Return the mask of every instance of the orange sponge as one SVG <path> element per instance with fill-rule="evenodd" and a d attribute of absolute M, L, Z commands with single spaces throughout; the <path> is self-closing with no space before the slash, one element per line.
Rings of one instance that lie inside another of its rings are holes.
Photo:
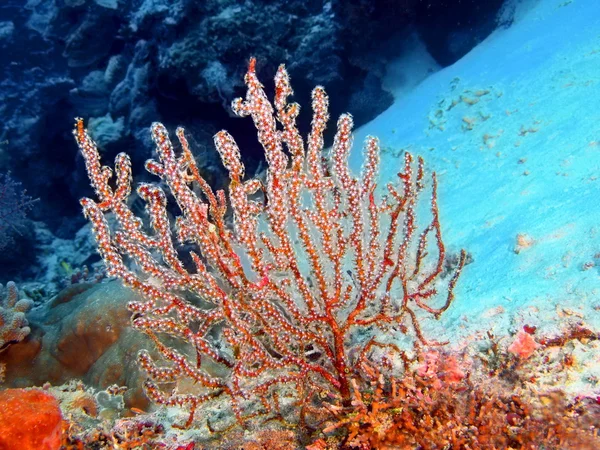
<path fill-rule="evenodd" d="M 59 450 L 61 445 L 62 417 L 57 400 L 50 394 L 38 389 L 8 389 L 0 393 L 0 450 Z"/>

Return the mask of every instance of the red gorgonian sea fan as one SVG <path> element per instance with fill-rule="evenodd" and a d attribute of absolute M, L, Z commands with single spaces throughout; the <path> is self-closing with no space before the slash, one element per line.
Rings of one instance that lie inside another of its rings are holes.
<path fill-rule="evenodd" d="M 330 156 L 325 159 L 323 135 L 328 119 L 328 98 L 322 86 L 312 92 L 313 127 L 305 143 L 296 126 L 299 105 L 286 101 L 292 92 L 286 70 L 282 65 L 275 76 L 275 101 L 270 103 L 257 77 L 253 58 L 246 75 L 247 97 L 233 101 L 235 114 L 252 117 L 268 163 L 266 184 L 257 179 L 245 180 L 240 152 L 232 136 L 223 130 L 213 138 L 230 178 L 228 200 L 224 191 L 214 192 L 200 174 L 182 128 L 176 131 L 181 149 L 176 153 L 163 124 L 153 123 L 151 131 L 159 159 L 146 162 L 146 169 L 166 183 L 181 212 L 175 223 L 175 237 L 168 218 L 165 192 L 155 184 L 140 184 L 136 192 L 145 202 L 151 225 L 147 228 L 126 204 L 132 187 L 130 158 L 123 152 L 116 157 L 114 185 L 110 168 L 101 165 L 100 156 L 81 119 L 77 119 L 74 134 L 99 201 L 82 198 L 83 213 L 89 218 L 109 274 L 144 296 L 145 301 L 129 303 L 134 327 L 151 336 L 161 357 L 156 361 L 144 350 L 138 360 L 149 377 L 144 388 L 151 399 L 159 404 L 189 407 L 189 425 L 199 404 L 227 395 L 238 422 L 261 413 L 279 413 L 280 397 L 274 391 L 290 385 L 304 403 L 314 395 L 334 392 L 340 402 L 351 402 L 351 378 L 359 377 L 375 346 L 397 350 L 392 333 L 414 330 L 417 340 L 426 343 L 419 322 L 424 314 L 438 317 L 452 304 L 454 287 L 467 257 L 462 250 L 451 275 L 443 282 L 446 253 L 439 224 L 435 173 L 427 190 L 422 158 L 415 163 L 407 152 L 397 186 L 388 185 L 385 197 L 375 193 L 380 151 L 377 138 L 367 138 L 364 165 L 360 178 L 351 175 L 347 160 L 351 148 L 353 120 L 349 114 L 341 115 Z M 430 192 L 431 217 L 426 227 L 417 226 L 416 213 L 418 198 L 425 191 Z M 190 254 L 194 268 L 185 267 L 176 248 L 176 242 L 194 246 Z M 445 293 L 439 307 L 431 304 L 441 287 Z M 112 230 L 104 216 L 113 212 L 117 226 Z M 229 204 L 233 214 L 233 226 L 225 219 Z M 378 341 L 382 332 L 387 333 L 387 341 Z"/>

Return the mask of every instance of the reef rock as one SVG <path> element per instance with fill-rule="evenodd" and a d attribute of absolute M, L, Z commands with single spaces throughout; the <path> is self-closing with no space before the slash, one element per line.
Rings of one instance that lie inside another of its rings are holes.
<path fill-rule="evenodd" d="M 47 304 L 31 312 L 28 317 L 31 333 L 23 341 L 12 345 L 0 355 L 0 362 L 6 365 L 6 385 L 13 387 L 39 386 L 45 383 L 62 384 L 72 379 L 80 379 L 88 385 L 100 389 L 113 385 L 129 386 L 124 398 L 127 406 L 146 407 L 147 400 L 141 388 L 143 377 L 138 368 L 135 356 L 141 348 L 154 348 L 145 335 L 131 328 L 126 304 L 137 297 L 117 281 L 105 283 L 81 283 L 66 288 Z"/>

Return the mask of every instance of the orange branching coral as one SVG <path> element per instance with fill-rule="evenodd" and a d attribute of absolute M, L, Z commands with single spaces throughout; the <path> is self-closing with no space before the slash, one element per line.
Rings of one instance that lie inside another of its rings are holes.
<path fill-rule="evenodd" d="M 436 177 L 426 178 L 421 157 L 415 162 L 407 152 L 397 185 L 388 184 L 386 196 L 376 191 L 380 149 L 376 137 L 366 139 L 364 168 L 359 178 L 350 172 L 347 160 L 351 149 L 353 121 L 349 114 L 340 117 L 330 158 L 325 158 L 323 134 L 328 120 L 328 98 L 322 86 L 314 89 L 312 96 L 312 128 L 306 143 L 295 126 L 300 107 L 287 101 L 292 91 L 286 70 L 282 65 L 275 76 L 275 101 L 270 103 L 257 77 L 253 58 L 246 75 L 247 97 L 232 102 L 235 113 L 253 118 L 268 165 L 266 180 L 244 179 L 245 170 L 236 141 L 225 131 L 218 132 L 213 140 L 230 177 L 228 200 L 224 191 L 214 192 L 199 172 L 182 128 L 176 131 L 181 150 L 176 152 L 164 126 L 155 122 L 150 129 L 159 159 L 146 161 L 146 170 L 159 177 L 169 189 L 181 212 L 172 231 L 165 192 L 158 185 L 140 184 L 136 193 L 146 201 L 150 227 L 133 214 L 127 203 L 131 188 L 131 163 L 126 153 L 116 156 L 114 182 L 112 169 L 101 165 L 99 151 L 79 118 L 74 132 L 98 201 L 86 197 L 80 201 L 90 221 L 109 274 L 145 296 L 145 301 L 130 303 L 134 326 L 152 337 L 162 360 L 156 360 L 143 351 L 138 360 L 150 377 L 145 386 L 149 396 L 160 404 L 185 406 L 191 410 L 188 426 L 198 405 L 226 395 L 239 422 L 260 413 L 281 414 L 281 397 L 274 392 L 287 386 L 305 406 L 313 396 L 333 391 L 345 405 L 351 401 L 351 378 L 368 357 L 381 333 L 406 332 L 412 327 L 418 341 L 427 342 L 418 322 L 426 315 L 438 317 L 452 304 L 454 288 L 466 259 L 464 250 L 444 286 L 445 249 L 438 214 Z M 430 221 L 420 227 L 415 216 L 421 193 L 430 191 Z M 193 268 L 183 262 L 176 247 L 183 242 L 193 248 L 189 253 Z M 104 216 L 112 212 L 118 225 L 112 230 Z M 228 203 L 233 213 L 233 227 L 226 222 Z M 441 287 L 443 299 L 438 307 L 434 302 Z"/>

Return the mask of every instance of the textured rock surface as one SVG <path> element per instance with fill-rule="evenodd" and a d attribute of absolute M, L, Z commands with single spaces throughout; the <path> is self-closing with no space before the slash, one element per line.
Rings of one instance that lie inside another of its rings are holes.
<path fill-rule="evenodd" d="M 80 379 L 90 386 L 104 388 L 110 385 L 129 386 L 130 390 L 124 396 L 128 406 L 145 407 L 147 401 L 141 389 L 142 379 L 136 361 L 137 352 L 144 347 L 152 348 L 145 335 L 132 329 L 129 324 L 129 314 L 126 303 L 136 297 L 117 282 L 94 284 L 78 284 L 64 290 L 48 304 L 33 311 L 30 317 L 31 334 L 21 343 L 13 345 L 0 356 L 0 362 L 7 364 L 6 385 L 13 387 L 39 386 L 46 382 L 62 384 L 72 379 Z"/>

